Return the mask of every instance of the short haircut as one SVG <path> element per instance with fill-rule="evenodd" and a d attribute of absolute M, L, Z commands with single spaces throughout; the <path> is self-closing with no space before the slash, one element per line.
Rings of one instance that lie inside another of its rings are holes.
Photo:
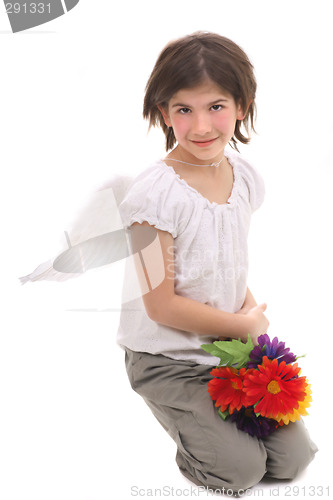
<path fill-rule="evenodd" d="M 215 83 L 224 91 L 232 95 L 236 104 L 240 104 L 245 115 L 244 120 L 237 120 L 234 133 L 230 144 L 237 150 L 237 140 L 245 144 L 250 141 L 250 130 L 255 131 L 254 124 L 256 113 L 255 97 L 257 86 L 252 64 L 243 50 L 235 43 L 229 39 L 214 33 L 200 31 L 170 42 L 160 53 L 146 86 L 143 110 L 143 117 L 149 120 L 149 127 L 158 125 L 162 128 L 166 138 L 166 151 L 170 150 L 176 142 L 173 129 L 166 126 L 161 113 L 158 108 L 159 105 L 167 108 L 169 102 L 173 95 L 180 90 L 188 88 L 194 88 L 209 79 Z M 240 130 L 242 122 L 247 134 L 247 137 L 242 134 Z"/>

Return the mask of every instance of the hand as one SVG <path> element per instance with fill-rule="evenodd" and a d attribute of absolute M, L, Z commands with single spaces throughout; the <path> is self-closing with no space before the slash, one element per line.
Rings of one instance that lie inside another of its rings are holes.
<path fill-rule="evenodd" d="M 254 344 L 257 345 L 257 340 L 258 336 L 266 333 L 269 325 L 269 322 L 264 314 L 263 314 L 267 307 L 267 304 L 265 303 L 258 305 L 254 302 L 254 306 L 252 300 L 252 304 L 244 302 L 243 307 L 234 314 L 240 314 L 246 316 L 251 321 L 246 321 L 246 338 L 245 343 L 247 340 L 247 335 L 250 334 L 251 339 Z M 217 338 L 220 341 L 231 341 L 233 338 L 221 336 Z"/>
<path fill-rule="evenodd" d="M 266 333 L 269 325 L 269 321 L 264 314 L 264 312 L 267 308 L 267 304 L 263 303 L 263 304 L 258 305 L 249 309 L 248 312 L 243 313 L 250 319 L 250 327 L 249 332 L 251 339 L 256 346 L 257 340 L 258 336 Z"/>
<path fill-rule="evenodd" d="M 241 309 L 235 312 L 237 313 L 234 314 L 247 314 L 254 306 L 247 305 L 243 305 Z"/>

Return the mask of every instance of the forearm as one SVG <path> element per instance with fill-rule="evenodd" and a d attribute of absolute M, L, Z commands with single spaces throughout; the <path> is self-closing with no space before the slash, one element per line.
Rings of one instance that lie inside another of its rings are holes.
<path fill-rule="evenodd" d="M 170 327 L 179 329 L 184 331 L 196 333 L 200 335 L 214 336 L 219 337 L 223 336 L 233 338 L 240 338 L 246 341 L 250 327 L 250 319 L 244 315 L 229 313 L 191 299 L 177 295 L 175 295 L 169 300 L 153 314 L 149 317 L 155 321 Z"/>

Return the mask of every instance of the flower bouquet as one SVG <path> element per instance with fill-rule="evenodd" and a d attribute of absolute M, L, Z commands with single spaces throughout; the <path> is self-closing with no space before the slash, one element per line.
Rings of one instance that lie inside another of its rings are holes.
<path fill-rule="evenodd" d="M 300 375 L 300 369 L 295 362 L 298 358 L 275 337 L 271 342 L 269 335 L 265 334 L 258 337 L 258 345 L 254 346 L 249 335 L 246 344 L 240 340 L 224 341 L 216 341 L 212 344 L 204 344 L 200 346 L 207 352 L 221 359 L 219 366 L 210 372 L 213 377 L 208 384 L 208 391 L 218 410 L 219 415 L 224 419 L 229 418 L 236 424 L 239 429 L 259 438 L 264 438 L 281 426 L 300 420 L 301 416 L 307 415 L 306 408 L 310 406 L 311 396 L 311 390 L 306 377 Z"/>

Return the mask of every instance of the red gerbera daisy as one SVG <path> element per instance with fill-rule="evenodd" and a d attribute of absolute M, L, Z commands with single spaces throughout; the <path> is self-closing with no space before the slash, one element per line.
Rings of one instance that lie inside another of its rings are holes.
<path fill-rule="evenodd" d="M 249 404 L 256 404 L 255 408 L 255 412 L 269 418 L 276 418 L 279 413 L 283 414 L 287 414 L 298 408 L 300 401 L 303 401 L 306 395 L 305 389 L 307 385 L 305 377 L 298 377 L 300 370 L 297 364 L 286 364 L 284 361 L 279 364 L 277 359 L 271 360 L 264 356 L 262 365 L 259 365 L 257 370 L 252 370 L 252 373 L 247 373 L 244 379 L 244 389 L 248 395 Z"/>
<path fill-rule="evenodd" d="M 247 396 L 243 389 L 243 381 L 246 370 L 244 367 L 239 370 L 232 367 L 223 367 L 219 368 L 215 368 L 210 372 L 215 378 L 209 381 L 208 386 L 208 391 L 213 401 L 216 401 L 215 406 L 220 407 L 220 411 L 223 412 L 229 407 L 229 413 L 232 414 L 235 409 L 239 410 L 243 406 L 247 406 Z"/>

